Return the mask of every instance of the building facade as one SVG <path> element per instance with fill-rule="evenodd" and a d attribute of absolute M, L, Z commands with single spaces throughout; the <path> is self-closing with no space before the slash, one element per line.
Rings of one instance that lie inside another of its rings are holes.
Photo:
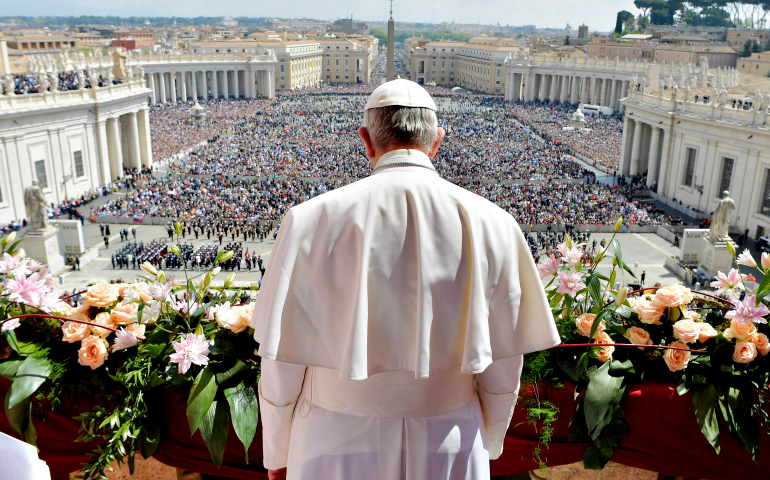
<path fill-rule="evenodd" d="M 770 76 L 770 50 L 769 52 L 753 53 L 749 58 L 740 58 L 737 66 L 737 70 L 744 73 L 762 76 Z"/>
<path fill-rule="evenodd" d="M 23 194 L 24 189 L 36 178 L 48 201 L 54 203 L 78 196 L 123 176 L 123 168 L 139 168 L 152 162 L 148 101 L 151 94 L 139 70 L 136 75 L 117 85 L 69 91 L 53 90 L 35 94 L 15 95 L 0 95 L 0 223 L 6 223 L 26 217 Z"/>
<path fill-rule="evenodd" d="M 372 42 L 367 43 L 345 38 L 319 38 L 320 48 L 323 53 L 322 66 L 322 80 L 327 83 L 369 83 L 371 79 L 371 72 L 373 68 L 373 62 L 376 55 L 376 45 Z"/>
<path fill-rule="evenodd" d="M 608 58 L 613 59 L 617 57 L 621 60 L 653 61 L 655 45 L 649 41 L 650 36 L 644 35 L 639 35 L 633 36 L 641 38 L 625 38 L 632 36 L 628 35 L 618 41 L 611 37 L 593 36 L 590 42 L 584 46 L 585 53 L 589 56 L 594 56 L 600 58 Z"/>
<path fill-rule="evenodd" d="M 699 45 L 683 45 L 661 44 L 655 47 L 654 60 L 660 63 L 670 63 L 674 62 L 689 63 L 700 65 L 703 58 L 707 58 L 709 67 L 727 67 L 732 68 L 736 67 L 738 56 L 737 52 L 732 48 L 725 46 Z"/>
<path fill-rule="evenodd" d="M 723 191 L 728 190 L 736 205 L 729 223 L 738 232 L 749 231 L 750 235 L 758 237 L 764 235 L 770 227 L 770 151 L 766 148 L 770 143 L 770 114 L 764 111 L 736 109 L 713 101 L 707 104 L 672 99 L 632 91 L 623 101 L 626 111 L 624 122 L 620 171 L 623 176 L 646 176 L 647 184 L 655 190 L 654 197 L 681 210 L 685 209 L 694 215 L 710 215 L 717 206 Z"/>

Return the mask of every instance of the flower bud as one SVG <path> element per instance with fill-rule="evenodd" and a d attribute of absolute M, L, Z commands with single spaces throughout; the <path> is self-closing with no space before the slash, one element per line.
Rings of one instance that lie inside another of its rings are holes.
<path fill-rule="evenodd" d="M 628 292 L 627 287 L 624 286 L 619 290 L 617 296 L 616 294 L 615 303 L 616 307 L 618 307 L 624 303 L 626 299 L 627 295 Z"/>
<path fill-rule="evenodd" d="M 16 251 L 16 255 L 17 255 L 22 259 L 26 257 L 26 254 L 25 249 L 21 248 Z"/>
<path fill-rule="evenodd" d="M 623 218 L 621 215 L 616 221 L 614 225 L 613 231 L 614 233 L 618 233 L 621 231 L 623 224 Z"/>
<path fill-rule="evenodd" d="M 166 277 L 165 272 L 163 271 L 159 271 L 157 274 L 157 281 L 160 283 L 165 283 Z"/>
<path fill-rule="evenodd" d="M 196 328 L 194 332 L 196 336 L 202 336 L 204 335 L 202 325 L 203 324 L 199 323 Z"/>
<path fill-rule="evenodd" d="M 220 267 L 216 266 L 218 267 L 213 268 L 211 272 L 213 277 L 216 277 L 221 271 L 221 267 Z"/>
<path fill-rule="evenodd" d="M 179 221 L 175 223 L 174 228 L 175 232 L 177 235 L 181 235 L 183 229 L 183 225 L 181 221 Z"/>
<path fill-rule="evenodd" d="M 236 277 L 236 272 L 233 272 L 229 274 L 224 283 L 224 288 L 229 288 L 232 284 L 234 281 Z"/>
<path fill-rule="evenodd" d="M 726 246 L 730 254 L 734 257 L 736 256 L 736 252 L 735 245 L 731 242 L 733 241 L 728 240 L 726 243 Z"/>
<path fill-rule="evenodd" d="M 212 272 L 207 272 L 204 277 L 203 282 L 203 286 L 208 286 L 210 283 L 212 278 L 211 273 Z"/>
<path fill-rule="evenodd" d="M 169 247 L 169 250 L 176 255 L 180 257 L 181 257 L 181 251 L 178 245 L 173 245 Z"/>
<path fill-rule="evenodd" d="M 573 247 L 573 243 L 571 238 L 568 233 L 567 235 L 565 232 L 565 243 L 567 247 L 571 249 Z"/>
<path fill-rule="evenodd" d="M 761 256 L 761 264 L 763 271 L 767 271 L 770 267 L 770 256 L 767 252 L 763 252 Z"/>
<path fill-rule="evenodd" d="M 158 275 L 158 271 L 157 270 L 152 264 L 148 262 L 145 262 L 141 264 L 140 268 L 145 271 L 149 274 L 153 276 L 157 276 Z"/>
<path fill-rule="evenodd" d="M 1 241 L 0 242 L 3 246 L 5 245 L 9 245 L 13 243 L 16 237 L 16 231 L 12 231 L 6 238 Z"/>
<path fill-rule="evenodd" d="M 223 251 L 217 256 L 221 255 L 221 257 L 218 262 L 218 263 L 222 263 L 226 262 L 231 259 L 234 255 L 234 251 Z"/>

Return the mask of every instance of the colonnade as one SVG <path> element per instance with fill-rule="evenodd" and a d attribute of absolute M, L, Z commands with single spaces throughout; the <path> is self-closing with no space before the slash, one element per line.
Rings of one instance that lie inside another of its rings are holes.
<path fill-rule="evenodd" d="M 622 149 L 619 169 L 621 175 L 634 177 L 647 175 L 646 183 L 650 188 L 657 187 L 659 191 L 667 182 L 666 174 L 671 140 L 670 130 L 627 116 L 624 119 Z"/>
<path fill-rule="evenodd" d="M 151 99 L 152 104 L 170 102 L 206 100 L 220 98 L 254 98 L 258 96 L 273 98 L 275 94 L 275 77 L 274 68 L 256 70 L 247 68 L 243 69 L 222 67 L 222 68 L 164 71 L 152 71 L 156 68 L 147 68 L 147 86 L 152 90 Z"/>
<path fill-rule="evenodd" d="M 507 74 L 505 96 L 506 100 L 519 101 L 545 101 L 575 104 L 582 103 L 610 107 L 619 111 L 622 107 L 620 100 L 628 90 L 630 81 L 622 78 L 609 78 L 586 74 L 578 75 L 571 73 L 560 74 L 556 73 L 518 72 L 508 69 Z"/>
<path fill-rule="evenodd" d="M 138 170 L 143 166 L 150 166 L 152 162 L 152 154 L 150 132 L 149 109 L 145 107 L 126 113 L 109 116 L 100 116 L 96 123 L 102 185 L 109 183 L 123 176 L 123 168 L 134 168 Z"/>

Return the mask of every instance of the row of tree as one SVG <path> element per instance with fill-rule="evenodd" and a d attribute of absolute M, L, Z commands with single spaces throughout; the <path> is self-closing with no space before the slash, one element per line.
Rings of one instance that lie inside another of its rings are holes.
<path fill-rule="evenodd" d="M 637 17 L 625 10 L 618 12 L 616 20 L 615 32 L 619 34 L 630 31 L 644 31 L 648 24 L 663 25 L 673 25 L 676 18 L 685 25 L 724 27 L 730 27 L 765 28 L 770 10 L 770 0 L 748 0 L 738 1 L 716 0 L 692 0 L 688 1 L 674 0 L 635 0 L 634 5 L 643 12 Z"/>
<path fill-rule="evenodd" d="M 396 30 L 394 33 L 394 42 L 402 42 L 407 38 L 414 36 L 420 36 L 432 40 L 449 40 L 462 42 L 466 42 L 473 36 L 469 34 L 453 32 L 449 30 L 429 31 L 418 32 L 414 31 Z M 381 46 L 385 46 L 387 43 L 387 30 L 377 28 L 373 28 L 368 32 L 379 40 Z"/>

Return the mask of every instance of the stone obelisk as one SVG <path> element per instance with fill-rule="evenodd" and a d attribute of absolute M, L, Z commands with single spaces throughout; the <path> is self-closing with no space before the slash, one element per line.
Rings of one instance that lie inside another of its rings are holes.
<path fill-rule="evenodd" d="M 390 81 L 395 79 L 395 71 L 394 52 L 395 48 L 394 43 L 394 37 L 395 33 L 394 22 L 392 15 L 392 0 L 391 0 L 390 17 L 388 23 L 387 53 L 386 81 Z"/>

